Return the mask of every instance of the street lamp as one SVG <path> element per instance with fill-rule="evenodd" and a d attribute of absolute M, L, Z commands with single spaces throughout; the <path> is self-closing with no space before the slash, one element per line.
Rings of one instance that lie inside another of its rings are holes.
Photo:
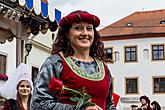
<path fill-rule="evenodd" d="M 26 65 L 27 57 L 29 54 L 32 48 L 32 44 L 30 43 L 26 43 L 25 46 L 26 51 L 25 60 L 24 59 Z"/>

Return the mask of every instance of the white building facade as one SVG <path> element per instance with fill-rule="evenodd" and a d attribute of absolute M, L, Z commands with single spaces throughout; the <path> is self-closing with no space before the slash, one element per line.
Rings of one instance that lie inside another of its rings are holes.
<path fill-rule="evenodd" d="M 109 53 L 110 57 L 112 57 L 112 60 L 117 60 L 112 63 L 109 63 L 108 65 L 111 71 L 111 73 L 113 77 L 113 91 L 121 96 L 121 102 L 123 106 L 124 110 L 130 110 L 130 106 L 133 104 L 140 106 L 139 97 L 143 95 L 145 95 L 149 97 L 151 102 L 155 100 L 159 102 L 161 106 L 165 110 L 165 105 L 164 101 L 165 97 L 165 48 L 165 37 L 155 37 L 150 38 L 144 38 L 132 39 L 116 40 L 104 41 L 105 48 L 106 50 L 110 50 Z M 116 59 L 115 56 L 114 52 L 118 52 L 118 54 L 116 54 Z"/>
<path fill-rule="evenodd" d="M 4 44 L 0 44 L 0 56 L 1 60 L 0 65 L 1 63 L 0 67 L 1 66 L 1 72 L 3 75 L 5 71 L 5 74 L 9 77 L 11 76 L 14 71 L 16 67 L 16 39 L 15 39 L 11 42 L 7 42 Z M 0 87 L 4 82 L 5 84 L 5 80 L 0 80 Z M 5 69 L 2 69 L 3 68 L 5 67 Z"/>
<path fill-rule="evenodd" d="M 49 31 L 45 34 L 40 33 L 36 36 L 31 36 L 29 40 L 29 41 L 32 45 L 32 49 L 30 53 L 27 58 L 27 64 L 30 64 L 32 67 L 32 74 L 33 76 L 31 77 L 35 78 L 38 73 L 40 68 L 46 59 L 46 58 L 50 56 L 51 52 L 51 47 L 53 43 L 55 35 L 55 32 L 51 32 L 48 30 Z"/>

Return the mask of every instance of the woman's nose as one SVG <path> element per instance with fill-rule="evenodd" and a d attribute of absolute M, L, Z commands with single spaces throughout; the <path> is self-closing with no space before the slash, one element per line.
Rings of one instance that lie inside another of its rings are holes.
<path fill-rule="evenodd" d="M 86 28 L 84 28 L 82 32 L 83 35 L 87 35 L 88 32 Z"/>

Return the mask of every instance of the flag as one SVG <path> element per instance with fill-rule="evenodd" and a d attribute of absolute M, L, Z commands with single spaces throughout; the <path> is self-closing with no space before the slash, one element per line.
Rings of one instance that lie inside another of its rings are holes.
<path fill-rule="evenodd" d="M 120 97 L 118 94 L 114 93 L 112 93 L 113 99 L 114 100 L 114 104 L 115 108 L 116 108 L 119 101 Z"/>
<path fill-rule="evenodd" d="M 60 11 L 56 9 L 55 10 L 55 18 L 57 23 L 59 24 L 61 17 L 61 11 Z"/>

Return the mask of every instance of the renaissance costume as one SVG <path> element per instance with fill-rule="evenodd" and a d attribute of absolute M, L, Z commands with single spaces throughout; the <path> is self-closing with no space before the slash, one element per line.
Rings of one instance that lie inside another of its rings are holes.
<path fill-rule="evenodd" d="M 31 110 L 61 110 L 76 110 L 75 105 L 75 103 L 73 103 L 69 100 L 70 94 L 65 93 L 57 94 L 49 91 L 48 86 L 49 83 L 53 76 L 59 79 L 63 82 L 63 84 L 70 88 L 77 90 L 83 88 L 84 86 L 88 94 L 92 96 L 91 103 L 92 101 L 104 109 L 102 110 L 115 110 L 112 97 L 111 98 L 112 90 L 111 88 L 112 80 L 110 73 L 110 72 L 107 67 L 103 62 L 96 58 L 94 58 L 94 61 L 90 62 L 83 62 L 76 59 L 70 58 L 72 57 L 66 57 L 66 59 L 62 53 L 58 53 L 51 56 L 47 58 L 42 67 L 38 75 L 34 84 L 34 88 L 33 97 L 31 103 Z M 83 108 L 79 108 L 81 109 L 83 110 Z"/>

